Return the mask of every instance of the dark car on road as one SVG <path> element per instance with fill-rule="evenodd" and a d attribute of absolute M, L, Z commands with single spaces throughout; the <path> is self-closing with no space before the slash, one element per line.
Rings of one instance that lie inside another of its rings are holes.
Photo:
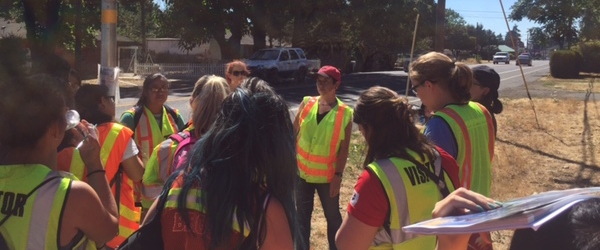
<path fill-rule="evenodd" d="M 532 58 L 530 54 L 528 53 L 523 53 L 519 55 L 516 61 L 516 63 L 515 65 L 523 64 L 524 65 L 532 66 Z"/>

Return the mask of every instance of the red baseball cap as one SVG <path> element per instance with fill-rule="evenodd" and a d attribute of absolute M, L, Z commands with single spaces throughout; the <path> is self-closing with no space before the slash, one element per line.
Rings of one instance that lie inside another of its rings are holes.
<path fill-rule="evenodd" d="M 341 81 L 341 74 L 340 72 L 336 67 L 328 65 L 325 65 L 319 69 L 318 74 L 326 77 L 330 77 L 336 81 L 337 82 Z"/>

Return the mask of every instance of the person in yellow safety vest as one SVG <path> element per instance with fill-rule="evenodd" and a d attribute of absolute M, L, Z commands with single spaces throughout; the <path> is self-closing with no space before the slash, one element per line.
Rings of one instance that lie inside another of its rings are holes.
<path fill-rule="evenodd" d="M 293 128 L 286 102 L 264 81 L 257 78 L 249 78 L 226 97 L 213 125 L 191 151 L 190 164 L 185 165 L 185 170 L 173 174 L 165 185 L 166 201 L 160 214 L 164 249 L 238 249 L 287 250 L 300 249 L 298 245 L 299 237 L 294 199 L 297 170 L 295 157 Z M 159 198 L 148 212 L 148 219 L 159 211 L 158 204 Z"/>
<path fill-rule="evenodd" d="M 356 123 L 367 144 L 367 151 L 364 163 L 365 169 L 357 181 L 352 198 L 347 208 L 348 213 L 337 233 L 336 244 L 339 249 L 420 249 L 427 250 L 435 248 L 435 237 L 407 234 L 402 231 L 402 227 L 431 218 L 431 211 L 437 202 L 452 192 L 458 184 L 458 167 L 454 159 L 427 139 L 414 124 L 411 106 L 393 91 L 387 88 L 377 86 L 369 89 L 360 95 L 355 107 L 353 121 Z"/>
<path fill-rule="evenodd" d="M 172 108 L 165 104 L 167 100 L 169 92 L 169 83 L 167 78 L 161 74 L 158 73 L 147 76 L 144 81 L 141 95 L 134 107 L 126 111 L 122 114 L 119 122 L 134 131 L 134 139 L 142 153 L 142 161 L 145 166 L 155 147 L 171 135 L 183 130 L 186 124 L 183 118 L 177 109 Z M 142 206 L 146 211 L 152 201 L 142 199 Z M 141 188 L 141 183 L 136 184 L 136 201 L 139 201 L 140 196 L 138 195 Z"/>
<path fill-rule="evenodd" d="M 110 181 L 113 194 L 117 198 L 117 187 L 119 194 L 119 235 L 106 244 L 109 248 L 115 248 L 130 235 L 139 228 L 140 216 L 140 209 L 135 206 L 133 191 L 134 182 L 140 182 L 144 171 L 143 165 L 138 155 L 139 151 L 132 137 L 133 132 L 128 128 L 114 121 L 115 103 L 108 95 L 108 88 L 103 85 L 82 85 L 75 96 L 75 105 L 82 118 L 97 125 L 101 147 L 100 157 L 107 175 Z M 60 169 L 72 173 L 82 180 L 87 182 L 86 173 L 83 166 L 76 161 L 71 161 L 70 165 L 65 162 L 59 164 Z M 77 152 L 71 158 L 77 159 Z M 121 167 L 124 174 L 118 174 Z M 117 178 L 120 178 L 120 184 L 117 184 Z"/>
<path fill-rule="evenodd" d="M 97 132 L 87 121 L 82 121 L 76 128 L 86 134 L 86 139 L 81 143 L 80 152 L 88 174 L 88 183 L 81 182 L 66 173 L 57 171 L 56 150 L 68 127 L 65 116 L 67 111 L 66 100 L 73 97 L 65 95 L 68 84 L 47 75 L 35 75 L 29 78 L 9 77 L 0 79 L 0 93 L 4 93 L 0 101 L 0 188 L 0 241 L 6 245 L 0 245 L 0 249 L 42 249 L 46 250 L 69 249 L 95 249 L 111 239 L 118 233 L 118 211 L 110 190 L 100 159 L 100 146 L 97 139 Z"/>
<path fill-rule="evenodd" d="M 352 109 L 345 104 L 336 97 L 336 92 L 341 83 L 341 74 L 339 70 L 332 66 L 327 65 L 320 68 L 317 74 L 317 88 L 319 96 L 305 97 L 299 107 L 294 122 L 294 128 L 297 135 L 297 156 L 299 171 L 299 193 L 297 203 L 304 247 L 300 249 L 309 249 L 311 222 L 311 218 L 314 205 L 313 203 L 315 190 L 318 194 L 327 220 L 327 236 L 330 249 L 335 249 L 335 233 L 343 221 L 339 210 L 339 194 L 343 172 L 347 161 L 352 125 Z"/>
<path fill-rule="evenodd" d="M 419 57 L 415 62 L 411 63 L 410 77 L 413 84 L 412 89 L 425 105 L 435 112 L 433 116 L 427 123 L 424 134 L 436 144 L 442 148 L 455 158 L 460 168 L 459 177 L 462 186 L 489 197 L 491 188 L 491 165 L 494 153 L 494 143 L 495 139 L 493 122 L 489 111 L 479 103 L 472 102 L 470 93 L 473 77 L 471 70 L 467 65 L 453 62 L 448 56 L 437 52 L 431 52 Z M 488 235 L 484 237 L 474 236 L 470 249 L 492 249 L 491 239 Z"/>
<path fill-rule="evenodd" d="M 166 140 L 157 145 L 146 166 L 143 177 L 144 191 L 144 197 L 152 201 L 159 195 L 163 188 L 164 183 L 173 172 L 186 163 L 188 153 L 194 144 L 213 124 L 218 112 L 220 111 L 222 102 L 229 93 L 229 86 L 224 78 L 213 75 L 205 75 L 199 79 L 196 83 L 190 99 L 190 103 L 192 110 L 192 125 L 177 134 L 177 139 L 174 134 Z"/>

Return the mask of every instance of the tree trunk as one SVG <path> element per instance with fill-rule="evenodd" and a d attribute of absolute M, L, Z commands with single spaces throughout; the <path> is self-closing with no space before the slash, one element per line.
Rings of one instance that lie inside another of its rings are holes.
<path fill-rule="evenodd" d="M 253 11 L 251 20 L 253 24 L 252 31 L 251 31 L 253 38 L 253 52 L 262 49 L 266 47 L 266 35 L 267 35 L 265 30 L 266 22 L 264 21 L 266 17 L 265 10 L 266 4 L 264 0 L 256 0 L 253 7 Z"/>
<path fill-rule="evenodd" d="M 146 0 L 140 0 L 140 9 L 141 21 L 140 26 L 141 30 L 142 48 L 142 53 L 145 53 L 146 51 L 146 7 L 145 9 L 146 4 Z"/>
<path fill-rule="evenodd" d="M 82 0 L 75 0 L 75 14 L 76 12 L 74 27 L 75 35 L 74 48 L 75 64 L 75 68 L 80 71 L 81 69 L 79 68 L 81 64 L 82 58 L 81 59 L 82 38 L 83 34 L 82 29 L 82 14 L 81 16 L 82 8 Z"/>
<path fill-rule="evenodd" d="M 443 52 L 444 48 L 445 28 L 445 9 L 446 1 L 444 0 L 438 0 L 438 3 L 436 11 L 436 22 L 435 43 L 434 41 L 435 47 L 435 51 L 439 52 Z"/>
<path fill-rule="evenodd" d="M 63 76 L 66 65 L 62 62 L 57 62 L 54 53 L 56 42 L 56 35 L 59 34 L 60 26 L 60 18 L 59 13 L 61 0 L 49 0 L 45 3 L 37 0 L 23 0 L 24 20 L 26 25 L 28 41 L 32 59 L 32 72 L 37 73 L 48 73 L 56 75 Z M 42 13 L 45 15 L 37 16 L 35 13 Z M 38 8 L 45 10 L 41 12 Z"/>

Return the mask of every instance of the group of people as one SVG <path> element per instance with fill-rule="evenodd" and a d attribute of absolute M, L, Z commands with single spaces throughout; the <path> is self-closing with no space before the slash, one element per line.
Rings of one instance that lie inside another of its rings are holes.
<path fill-rule="evenodd" d="M 186 123 L 179 111 L 165 105 L 170 84 L 163 75 L 155 74 L 144 79 L 140 100 L 116 122 L 114 102 L 106 87 L 95 85 L 78 85 L 75 94 L 67 82 L 43 75 L 21 76 L 0 80 L 0 93 L 12 93 L 0 99 L 0 189 L 1 193 L 0 249 L 115 249 L 143 223 L 159 218 L 164 249 L 309 249 L 314 193 L 318 194 L 327 222 L 329 249 L 491 249 L 489 234 L 441 236 L 421 236 L 404 233 L 401 227 L 435 217 L 494 209 L 502 205 L 489 198 L 496 126 L 494 115 L 503 111 L 498 97 L 499 75 L 485 65 L 472 69 L 439 53 L 430 52 L 411 64 L 412 89 L 427 109 L 428 122 L 420 129 L 409 104 L 392 90 L 375 86 L 361 94 L 353 110 L 335 95 L 342 83 L 341 71 L 332 66 L 324 66 L 316 74 L 317 95 L 304 98 L 293 121 L 286 103 L 267 82 L 252 76 L 241 60 L 228 64 L 225 76 L 203 76 L 197 81 L 190 97 L 191 119 Z M 364 170 L 357 181 L 344 218 L 340 215 L 339 196 L 354 123 L 367 143 Z M 73 129 L 65 118 L 70 109 L 75 109 L 83 119 Z"/>

